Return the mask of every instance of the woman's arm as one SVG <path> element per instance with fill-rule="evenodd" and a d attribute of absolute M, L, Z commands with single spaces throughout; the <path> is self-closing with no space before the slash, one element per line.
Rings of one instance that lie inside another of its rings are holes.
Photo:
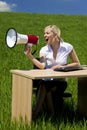
<path fill-rule="evenodd" d="M 34 65 L 41 69 L 45 69 L 45 66 L 46 64 L 44 59 L 42 63 L 42 60 L 41 62 L 36 59 L 32 54 L 32 52 L 31 54 L 32 48 L 28 48 L 26 55 L 32 62 Z"/>
<path fill-rule="evenodd" d="M 72 61 L 72 63 L 66 65 L 69 66 L 75 66 L 80 65 L 80 62 L 74 49 L 73 49 L 70 54 L 71 55 L 69 55 Z"/>
<path fill-rule="evenodd" d="M 52 67 L 51 69 L 56 69 L 57 68 L 69 66 L 76 66 L 80 65 L 80 62 L 74 49 L 73 49 L 69 55 L 72 61 L 72 63 L 65 65 L 61 65 L 59 64 Z"/>

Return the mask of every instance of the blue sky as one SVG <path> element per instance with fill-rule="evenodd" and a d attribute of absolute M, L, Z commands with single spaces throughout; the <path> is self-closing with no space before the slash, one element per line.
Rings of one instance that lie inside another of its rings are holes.
<path fill-rule="evenodd" d="M 22 12 L 37 13 L 42 13 L 57 14 L 68 14 L 83 15 L 87 15 L 87 0 L 0 0 L 0 12 Z"/>

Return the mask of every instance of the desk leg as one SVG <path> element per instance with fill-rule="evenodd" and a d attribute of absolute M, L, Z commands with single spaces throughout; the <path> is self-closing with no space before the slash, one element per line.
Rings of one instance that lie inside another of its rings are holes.
<path fill-rule="evenodd" d="M 80 113 L 87 117 L 87 77 L 83 77 L 85 78 L 78 78 L 78 109 Z"/>
<path fill-rule="evenodd" d="M 20 117 L 24 120 L 22 121 L 29 121 L 27 122 L 31 123 L 32 117 L 32 79 L 30 79 L 14 74 L 13 73 L 12 88 L 12 120 L 14 119 L 18 121 L 19 121 Z"/>

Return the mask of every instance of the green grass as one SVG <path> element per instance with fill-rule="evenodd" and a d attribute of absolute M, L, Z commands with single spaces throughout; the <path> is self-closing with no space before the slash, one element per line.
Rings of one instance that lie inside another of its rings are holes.
<path fill-rule="evenodd" d="M 20 13 L 0 13 L 0 130 L 8 130 L 6 129 L 13 130 L 30 130 L 28 129 L 37 130 L 35 129 L 42 130 L 48 130 L 46 129 L 55 130 L 86 130 L 87 128 L 87 123 L 86 119 L 78 114 L 77 109 L 77 95 L 78 91 L 77 86 L 77 80 L 76 78 L 72 79 L 68 79 L 68 86 L 67 91 L 70 91 L 72 94 L 72 98 L 66 99 L 64 101 L 64 106 L 65 110 L 61 117 L 56 120 L 51 120 L 51 118 L 46 119 L 44 115 L 43 117 L 37 119 L 37 121 L 32 123 L 30 128 L 27 123 L 25 124 L 21 123 L 20 126 L 17 122 L 11 123 L 11 111 L 12 91 L 11 77 L 10 70 L 13 69 L 32 69 L 32 64 L 29 60 L 24 54 L 23 52 L 24 46 L 22 45 L 18 45 L 14 48 L 10 49 L 6 46 L 5 41 L 5 37 L 7 29 L 11 27 L 15 28 L 19 33 L 28 34 L 34 34 L 39 35 L 40 39 L 39 45 L 38 46 L 38 50 L 35 55 L 35 57 L 38 57 L 39 51 L 42 46 L 45 45 L 43 34 L 44 27 L 50 24 L 54 24 L 60 27 L 60 28 L 62 32 L 62 37 L 66 42 L 70 42 L 74 47 L 80 60 L 81 64 L 87 64 L 87 16 L 67 15 L 60 15 L 40 14 Z"/>

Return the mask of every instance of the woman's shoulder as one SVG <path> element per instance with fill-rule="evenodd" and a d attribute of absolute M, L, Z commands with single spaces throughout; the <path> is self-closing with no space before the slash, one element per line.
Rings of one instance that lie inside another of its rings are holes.
<path fill-rule="evenodd" d="M 63 41 L 59 44 L 63 47 L 68 48 L 73 48 L 73 45 L 67 42 Z"/>
<path fill-rule="evenodd" d="M 42 52 L 42 50 L 46 51 L 50 48 L 48 47 L 50 46 L 46 45 L 42 47 L 41 50 Z"/>
<path fill-rule="evenodd" d="M 73 48 L 72 44 L 71 44 L 67 42 L 63 42 L 65 41 L 61 42 L 60 46 L 61 46 L 63 50 L 66 50 L 69 54 L 73 49 Z"/>

